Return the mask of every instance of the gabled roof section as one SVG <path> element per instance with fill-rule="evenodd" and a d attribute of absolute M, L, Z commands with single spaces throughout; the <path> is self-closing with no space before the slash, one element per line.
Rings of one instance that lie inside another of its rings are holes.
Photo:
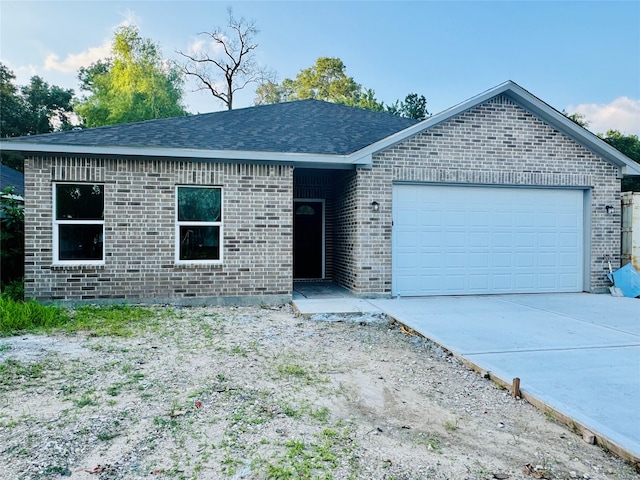
<path fill-rule="evenodd" d="M 622 175 L 640 175 L 640 165 L 626 156 L 597 136 L 577 124 L 555 109 L 536 97 L 513 81 L 507 81 L 447 110 L 432 116 L 421 122 L 365 148 L 357 154 L 369 159 L 374 154 L 430 129 L 499 95 L 503 95 L 557 130 L 620 169 Z M 361 163 L 361 158 L 353 163 Z"/>
<path fill-rule="evenodd" d="M 389 114 L 315 100 L 303 100 L 227 111 L 96 128 L 0 140 L 0 150 L 26 153 L 84 155 L 114 155 L 130 158 L 159 158 L 273 162 L 323 168 L 351 168 L 355 165 L 370 166 L 374 154 L 434 127 L 499 95 L 503 95 L 557 130 L 618 168 L 622 175 L 640 175 L 640 165 L 512 81 L 508 81 L 421 122 Z"/>
<path fill-rule="evenodd" d="M 7 139 L 3 139 L 2 149 L 9 150 L 56 153 L 99 154 L 211 158 L 227 158 L 283 161 L 309 156 L 319 160 L 329 160 L 329 156 L 343 158 L 418 122 L 386 113 L 375 112 L 316 100 L 302 100 L 212 113 L 110 126 Z"/>

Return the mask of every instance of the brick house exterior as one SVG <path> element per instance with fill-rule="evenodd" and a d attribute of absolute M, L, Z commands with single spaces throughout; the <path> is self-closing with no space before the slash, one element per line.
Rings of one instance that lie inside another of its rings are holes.
<path fill-rule="evenodd" d="M 639 166 L 514 83 L 507 82 L 423 122 L 313 101 L 250 108 L 227 115 L 223 126 L 209 133 L 221 146 L 201 148 L 196 143 L 208 133 L 194 128 L 193 139 L 161 135 L 177 125 L 168 120 L 14 139 L 1 142 L 2 149 L 22 152 L 25 157 L 25 295 L 45 301 L 78 302 L 146 301 L 180 303 L 280 303 L 290 300 L 296 276 L 294 268 L 310 262 L 322 262 L 313 278 L 336 282 L 362 297 L 393 295 L 394 188 L 403 184 L 570 189 L 585 192 L 584 279 L 579 291 L 603 292 L 608 284 L 605 268 L 609 257 L 617 266 L 620 252 L 620 208 L 606 209 L 620 204 L 620 177 L 640 174 Z M 98 226 L 103 253 L 91 262 L 58 260 L 56 229 L 66 220 L 56 217 L 56 185 L 96 185 L 103 199 L 103 218 L 91 220 Z M 177 224 L 179 188 L 204 187 L 220 191 L 220 222 L 205 227 L 219 230 L 219 255 L 212 262 L 181 261 L 177 253 L 183 232 Z M 300 238 L 306 234 L 295 225 L 316 208 L 321 210 L 322 226 L 310 239 L 321 238 L 320 251 L 308 255 Z M 300 108 L 300 134 L 290 122 L 279 131 L 273 126 Z M 175 119 L 187 125 L 191 117 Z"/>

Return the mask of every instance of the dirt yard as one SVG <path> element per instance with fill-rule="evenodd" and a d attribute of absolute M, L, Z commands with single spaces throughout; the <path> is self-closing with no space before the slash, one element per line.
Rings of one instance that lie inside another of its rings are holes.
<path fill-rule="evenodd" d="M 639 479 L 634 467 L 591 444 L 530 405 L 462 366 L 457 360 L 426 340 L 406 335 L 381 317 L 297 319 L 289 308 L 157 308 L 158 316 L 144 331 L 129 338 L 74 336 L 25 336 L 0 339 L 0 479 L 130 479 L 151 478 L 192 479 L 377 479 Z"/>

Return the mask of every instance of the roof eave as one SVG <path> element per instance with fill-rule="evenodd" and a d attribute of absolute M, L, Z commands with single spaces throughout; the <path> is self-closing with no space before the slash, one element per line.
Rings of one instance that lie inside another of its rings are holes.
<path fill-rule="evenodd" d="M 48 144 L 25 142 L 0 142 L 0 151 L 12 151 L 24 154 L 91 156 L 101 156 L 131 158 L 164 158 L 185 159 L 205 161 L 220 161 L 262 163 L 273 163 L 300 166 L 308 168 L 353 168 L 354 163 L 351 155 L 304 153 L 276 152 L 232 150 L 209 150 L 176 148 L 146 147 L 90 146 L 63 144 Z"/>

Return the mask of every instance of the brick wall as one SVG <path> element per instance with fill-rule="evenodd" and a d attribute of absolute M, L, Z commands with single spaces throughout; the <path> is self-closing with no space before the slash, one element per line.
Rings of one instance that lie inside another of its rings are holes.
<path fill-rule="evenodd" d="M 358 179 L 355 171 L 349 171 L 335 182 L 335 191 L 340 193 L 336 194 L 334 238 L 334 259 L 333 278 L 335 282 L 355 292 L 359 292 L 359 265 L 357 254 L 360 250 L 358 240 L 359 229 L 357 221 L 358 207 L 357 191 Z"/>
<path fill-rule="evenodd" d="M 375 156 L 372 169 L 359 169 L 357 173 L 357 212 L 355 220 L 358 226 L 357 243 L 359 263 L 356 271 L 357 277 L 354 290 L 364 296 L 371 294 L 391 294 L 391 207 L 393 182 L 407 181 L 424 183 L 584 187 L 591 190 L 591 260 L 589 268 L 591 277 L 591 290 L 595 292 L 603 291 L 609 283 L 605 276 L 607 267 L 605 256 L 610 254 L 616 267 L 619 263 L 620 241 L 620 211 L 617 207 L 613 215 L 606 214 L 605 205 L 620 205 L 620 182 L 617 178 L 617 169 L 516 105 L 504 97 L 497 97 Z M 372 214 L 370 204 L 374 200 L 380 203 L 380 213 Z"/>
<path fill-rule="evenodd" d="M 25 163 L 25 214 L 26 267 L 25 296 L 45 301 L 111 301 L 120 299 L 185 303 L 281 302 L 290 299 L 292 287 L 292 224 L 291 203 L 293 187 L 293 168 L 284 166 L 248 165 L 195 162 L 107 159 L 26 158 Z M 52 186 L 54 181 L 105 183 L 105 266 L 56 266 L 52 264 Z M 215 185 L 223 188 L 223 265 L 175 265 L 175 185 Z"/>

